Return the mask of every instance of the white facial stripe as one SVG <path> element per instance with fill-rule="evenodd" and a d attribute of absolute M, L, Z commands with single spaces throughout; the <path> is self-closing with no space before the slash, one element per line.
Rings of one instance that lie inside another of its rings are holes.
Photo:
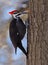
<path fill-rule="evenodd" d="M 16 18 L 16 14 L 13 14 L 13 17 Z"/>
<path fill-rule="evenodd" d="M 15 18 L 17 17 L 15 16 L 20 17 L 16 15 L 20 14 L 19 13 L 17 14 L 13 14 L 13 17 Z"/>

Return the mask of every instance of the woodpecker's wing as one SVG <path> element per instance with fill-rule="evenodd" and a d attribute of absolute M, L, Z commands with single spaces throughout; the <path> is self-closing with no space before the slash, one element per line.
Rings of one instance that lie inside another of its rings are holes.
<path fill-rule="evenodd" d="M 18 29 L 19 35 L 20 33 L 20 37 L 22 40 L 26 32 L 26 27 L 22 20 L 22 18 L 21 20 L 19 16 L 18 19 L 16 21 L 16 25 Z"/>

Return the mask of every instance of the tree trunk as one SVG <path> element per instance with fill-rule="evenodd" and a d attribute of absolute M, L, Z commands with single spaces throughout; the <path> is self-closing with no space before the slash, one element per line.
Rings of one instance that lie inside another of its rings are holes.
<path fill-rule="evenodd" d="M 28 34 L 28 54 L 27 65 L 48 65 L 48 0 L 29 0 L 29 10 L 30 8 L 29 17 L 29 21 Z"/>

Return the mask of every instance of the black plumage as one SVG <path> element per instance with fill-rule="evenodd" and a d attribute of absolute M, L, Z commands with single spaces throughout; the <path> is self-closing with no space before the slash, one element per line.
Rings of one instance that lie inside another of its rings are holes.
<path fill-rule="evenodd" d="M 17 49 L 18 46 L 23 52 L 27 57 L 27 53 L 22 45 L 21 39 L 22 40 L 23 39 L 26 32 L 26 27 L 21 18 L 19 17 L 15 18 L 17 19 L 12 18 L 14 19 L 10 22 L 9 30 L 10 38 L 15 49 L 15 52 L 18 52 L 16 51 Z"/>

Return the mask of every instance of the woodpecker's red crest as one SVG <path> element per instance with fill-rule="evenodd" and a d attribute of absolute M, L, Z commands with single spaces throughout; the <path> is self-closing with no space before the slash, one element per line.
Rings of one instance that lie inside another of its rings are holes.
<path fill-rule="evenodd" d="M 13 14 L 18 11 L 16 10 L 12 10 L 14 11 L 9 12 L 9 14 Z"/>

